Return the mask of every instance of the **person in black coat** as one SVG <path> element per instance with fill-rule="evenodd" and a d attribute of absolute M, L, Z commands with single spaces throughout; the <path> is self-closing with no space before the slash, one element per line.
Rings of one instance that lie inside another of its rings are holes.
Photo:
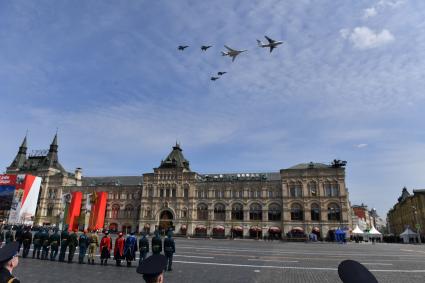
<path fill-rule="evenodd" d="M 22 253 L 23 258 L 26 258 L 28 255 L 30 248 L 30 247 L 32 243 L 32 234 L 29 227 L 28 226 L 22 236 L 23 242 L 23 255 Z"/>
<path fill-rule="evenodd" d="M 17 267 L 19 261 L 18 258 L 18 253 L 19 243 L 15 242 L 11 242 L 0 249 L 0 283 L 19 283 L 20 281 L 12 275 L 13 270 Z"/>
<path fill-rule="evenodd" d="M 152 253 L 155 254 L 160 254 L 162 251 L 162 241 L 158 231 L 155 231 L 155 235 L 152 239 Z"/>
<path fill-rule="evenodd" d="M 169 231 L 166 239 L 164 239 L 164 255 L 166 256 L 167 260 L 167 271 L 172 271 L 172 265 L 173 255 L 175 252 L 175 243 L 173 237 L 172 239 L 173 232 L 171 231 Z"/>
<path fill-rule="evenodd" d="M 149 252 L 149 241 L 146 236 L 146 233 L 144 233 L 143 232 L 142 237 L 139 241 L 139 249 L 140 253 L 139 264 L 144 260 L 145 260 L 147 255 Z"/>

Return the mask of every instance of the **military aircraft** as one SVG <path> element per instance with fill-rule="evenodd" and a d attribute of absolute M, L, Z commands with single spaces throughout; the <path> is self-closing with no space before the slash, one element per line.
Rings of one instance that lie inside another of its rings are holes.
<path fill-rule="evenodd" d="M 227 56 L 232 57 L 232 63 L 235 59 L 237 55 L 238 56 L 240 53 L 248 51 L 246 50 L 235 50 L 225 45 L 223 46 L 228 50 L 227 52 L 223 52 L 222 50 L 221 54 L 222 52 L 222 56 Z"/>
<path fill-rule="evenodd" d="M 218 77 L 213 77 L 215 76 L 211 77 L 211 80 L 214 81 L 220 78 Z"/>
<path fill-rule="evenodd" d="M 270 49 L 270 53 L 271 53 L 273 49 L 277 47 L 279 45 L 283 43 L 283 41 L 277 41 L 270 38 L 266 36 L 264 37 L 268 40 L 268 44 L 263 44 L 261 41 L 257 39 L 258 46 L 263 48 L 265 47 L 269 47 Z"/>
<path fill-rule="evenodd" d="M 227 73 L 228 72 L 219 72 L 217 73 L 220 77 L 221 76 Z"/>
<path fill-rule="evenodd" d="M 209 48 L 213 46 L 207 46 L 203 45 L 202 47 L 201 45 L 201 50 L 203 51 L 207 51 L 208 47 Z"/>
<path fill-rule="evenodd" d="M 178 50 L 182 51 L 186 48 L 190 46 L 184 46 L 180 45 L 179 47 L 178 45 Z"/>

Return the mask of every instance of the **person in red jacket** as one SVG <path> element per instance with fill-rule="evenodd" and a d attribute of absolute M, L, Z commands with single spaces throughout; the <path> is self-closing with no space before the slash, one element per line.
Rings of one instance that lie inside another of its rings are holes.
<path fill-rule="evenodd" d="M 110 257 L 110 253 L 112 249 L 112 241 L 110 237 L 109 238 L 109 233 L 107 230 L 100 243 L 101 264 L 102 265 L 107 265 L 107 261 Z"/>
<path fill-rule="evenodd" d="M 114 253 L 114 259 L 116 260 L 116 264 L 117 266 L 121 266 L 121 260 L 124 259 L 124 251 L 125 239 L 123 238 L 123 234 L 120 232 L 115 242 Z"/>

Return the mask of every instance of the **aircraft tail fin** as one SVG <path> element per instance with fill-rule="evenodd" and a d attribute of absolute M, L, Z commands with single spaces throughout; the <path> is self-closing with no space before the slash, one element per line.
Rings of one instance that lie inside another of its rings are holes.
<path fill-rule="evenodd" d="M 262 42 L 261 41 L 257 39 L 258 46 L 261 47 L 262 46 Z"/>

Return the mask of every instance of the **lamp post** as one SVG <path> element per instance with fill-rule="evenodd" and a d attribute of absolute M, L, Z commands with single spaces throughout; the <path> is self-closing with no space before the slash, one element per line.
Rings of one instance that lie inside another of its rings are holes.
<path fill-rule="evenodd" d="M 416 225 L 416 228 L 418 236 L 418 243 L 421 244 L 421 240 L 420 229 L 421 228 L 417 218 L 417 210 L 416 206 L 412 206 L 414 216 L 414 220 Z"/>

